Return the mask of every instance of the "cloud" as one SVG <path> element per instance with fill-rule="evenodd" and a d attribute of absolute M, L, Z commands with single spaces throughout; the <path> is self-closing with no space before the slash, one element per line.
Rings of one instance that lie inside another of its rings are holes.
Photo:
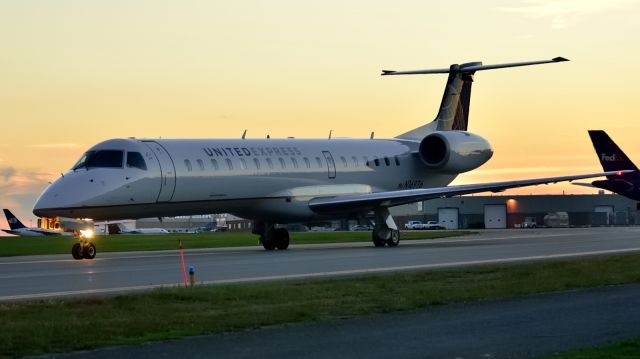
<path fill-rule="evenodd" d="M 35 148 L 56 149 L 68 149 L 83 148 L 86 146 L 82 144 L 70 143 L 52 143 L 50 144 L 35 144 L 30 146 L 30 147 Z"/>
<path fill-rule="evenodd" d="M 31 212 L 34 203 L 41 192 L 48 186 L 48 182 L 55 178 L 56 174 L 45 173 L 23 169 L 18 169 L 11 167 L 0 167 L 0 204 L 1 208 L 9 208 L 18 216 L 26 222 L 34 218 Z M 7 222 L 0 222 L 1 224 Z"/>
<path fill-rule="evenodd" d="M 6 183 L 7 180 L 8 182 L 10 178 L 16 174 L 16 170 L 12 167 L 0 167 L 0 177 L 2 177 Z"/>
<path fill-rule="evenodd" d="M 551 18 L 553 28 L 560 29 L 575 25 L 586 17 L 598 13 L 613 9 L 621 8 L 628 4 L 633 3 L 635 0 L 559 0 L 555 1 L 541 0 L 524 0 L 522 6 L 516 7 L 501 7 L 497 10 L 509 12 L 518 13 L 534 19 Z"/>

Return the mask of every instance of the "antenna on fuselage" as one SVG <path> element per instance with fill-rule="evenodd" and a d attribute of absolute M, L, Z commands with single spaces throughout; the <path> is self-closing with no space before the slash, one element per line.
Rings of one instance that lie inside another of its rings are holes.
<path fill-rule="evenodd" d="M 374 139 L 374 135 L 375 133 L 376 132 L 372 131 L 370 137 L 370 139 Z"/>
<path fill-rule="evenodd" d="M 334 130 L 330 130 L 328 138 L 329 139 L 333 138 L 332 137 L 332 131 Z"/>
<path fill-rule="evenodd" d="M 247 130 L 245 129 L 241 137 L 244 141 L 245 138 L 247 133 Z"/>

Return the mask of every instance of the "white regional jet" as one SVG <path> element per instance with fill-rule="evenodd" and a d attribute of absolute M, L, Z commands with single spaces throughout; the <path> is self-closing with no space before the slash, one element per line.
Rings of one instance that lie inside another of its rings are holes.
<path fill-rule="evenodd" d="M 285 249 L 289 246 L 289 233 L 278 224 L 363 216 L 373 210 L 375 221 L 372 237 L 375 247 L 397 246 L 400 238 L 398 228 L 387 208 L 425 200 L 487 191 L 498 192 L 510 188 L 602 176 L 602 173 L 488 183 L 447 186 L 458 174 L 476 169 L 489 160 L 493 153 L 490 143 L 480 136 L 467 131 L 470 97 L 473 78 L 476 71 L 568 61 L 558 56 L 551 60 L 489 65 L 478 62 L 455 64 L 443 69 L 408 71 L 383 71 L 382 75 L 429 74 L 449 74 L 439 111 L 434 121 L 390 139 L 293 139 L 163 139 L 111 139 L 92 146 L 72 168 L 43 192 L 34 207 L 34 215 L 47 217 L 90 218 L 96 220 L 112 220 L 193 215 L 226 212 L 254 221 L 253 230 L 266 250 Z M 71 250 L 76 258 L 86 252 L 95 253 L 95 247 L 87 241 L 82 241 Z"/>
<path fill-rule="evenodd" d="M 128 228 L 125 224 L 121 223 L 112 223 L 107 225 L 108 234 L 112 235 L 119 234 L 169 234 L 168 230 L 161 228 L 146 228 L 132 229 Z"/>
<path fill-rule="evenodd" d="M 69 232 L 65 232 L 58 230 L 47 230 L 36 227 L 27 227 L 8 209 L 3 209 L 5 216 L 10 227 L 10 229 L 1 229 L 6 233 L 19 236 L 70 236 L 73 234 Z"/>

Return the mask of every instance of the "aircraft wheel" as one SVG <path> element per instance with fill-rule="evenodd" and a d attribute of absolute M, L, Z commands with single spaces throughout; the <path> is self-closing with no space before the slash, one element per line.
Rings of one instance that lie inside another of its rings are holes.
<path fill-rule="evenodd" d="M 276 247 L 276 241 L 274 240 L 272 234 L 271 236 L 267 236 L 263 235 L 264 236 L 261 236 L 260 240 L 265 250 L 271 251 L 275 249 Z"/>
<path fill-rule="evenodd" d="M 95 256 L 97 252 L 96 249 L 95 245 L 92 243 L 87 244 L 89 245 L 84 246 L 83 255 L 85 259 L 94 259 Z"/>
<path fill-rule="evenodd" d="M 276 246 L 279 250 L 286 250 L 288 247 L 290 242 L 288 230 L 284 228 L 279 228 L 277 229 L 276 229 L 274 234 Z"/>
<path fill-rule="evenodd" d="M 394 247 L 398 246 L 400 239 L 400 234 L 399 230 L 391 230 L 391 234 L 390 238 L 386 241 L 388 246 L 390 247 Z"/>
<path fill-rule="evenodd" d="M 81 244 L 77 243 L 72 246 L 72 250 L 71 253 L 74 259 L 79 260 L 83 259 L 82 250 Z"/>
<path fill-rule="evenodd" d="M 383 230 L 378 230 L 374 229 L 372 233 L 372 239 L 375 246 L 376 247 L 384 247 L 387 242 L 387 239 L 383 237 L 383 235 L 385 231 Z"/>

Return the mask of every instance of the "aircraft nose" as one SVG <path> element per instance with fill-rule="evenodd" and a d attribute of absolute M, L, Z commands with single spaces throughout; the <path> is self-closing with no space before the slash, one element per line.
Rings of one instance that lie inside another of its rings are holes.
<path fill-rule="evenodd" d="M 38 198 L 34 206 L 33 211 L 34 215 L 41 217 L 51 217 L 51 210 L 56 208 L 58 205 L 56 202 L 57 195 L 51 189 L 52 185 L 51 185 L 43 191 Z"/>

